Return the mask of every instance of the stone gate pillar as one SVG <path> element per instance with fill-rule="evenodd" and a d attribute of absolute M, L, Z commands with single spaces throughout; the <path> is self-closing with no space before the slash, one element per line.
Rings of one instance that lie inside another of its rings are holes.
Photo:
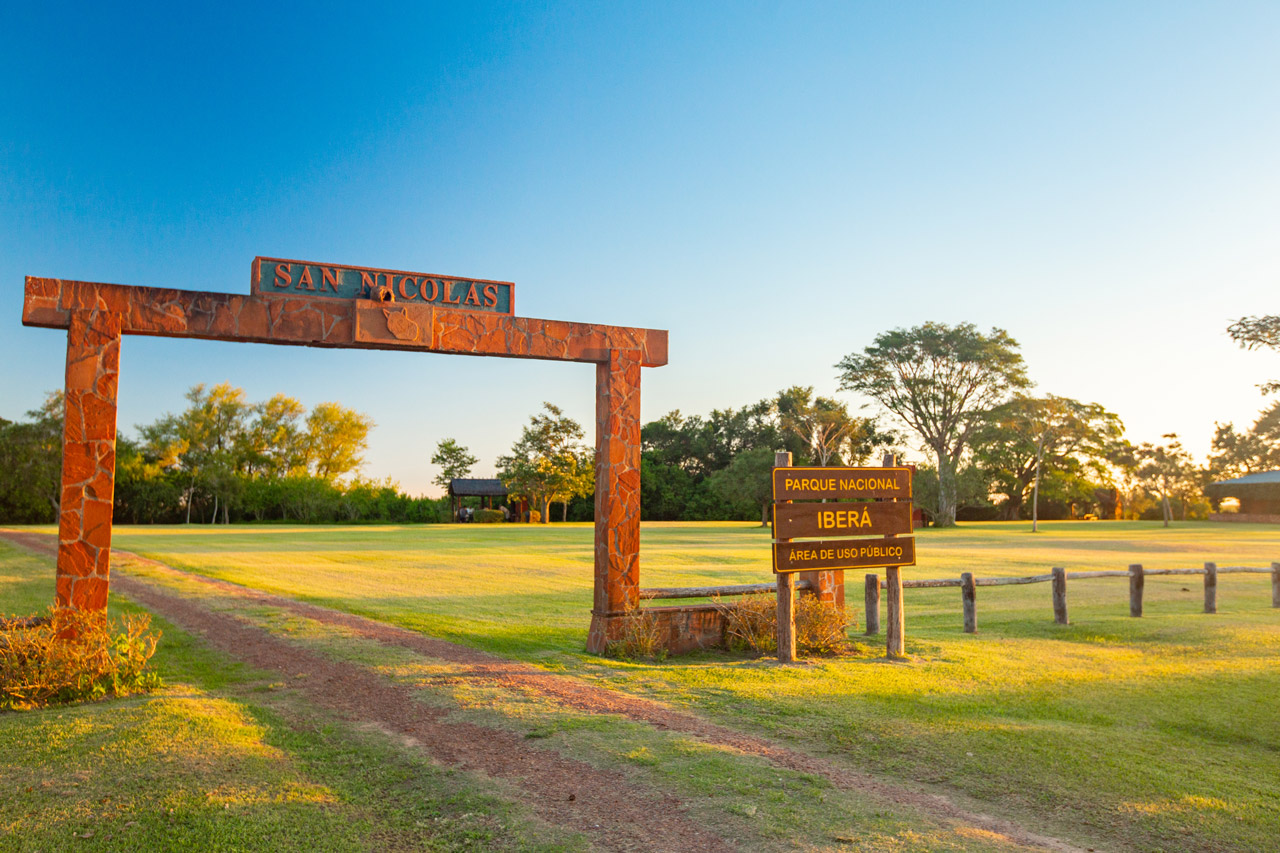
<path fill-rule="evenodd" d="M 118 375 L 121 335 L 120 314 L 101 307 L 71 312 L 68 330 L 65 382 L 65 407 L 56 588 L 56 605 L 84 610 L 103 610 L 107 604 L 114 481 Z"/>
<path fill-rule="evenodd" d="M 609 642 L 621 636 L 624 612 L 638 605 L 639 579 L 640 466 L 640 351 L 610 349 L 608 361 L 597 362 L 596 411 L 594 602 L 587 647 L 589 652 L 602 653 Z"/>
<path fill-rule="evenodd" d="M 797 573 L 798 579 L 807 580 L 812 584 L 813 593 L 822 603 L 831 604 L 844 610 L 845 604 L 844 570 L 822 570 L 801 572 Z"/>

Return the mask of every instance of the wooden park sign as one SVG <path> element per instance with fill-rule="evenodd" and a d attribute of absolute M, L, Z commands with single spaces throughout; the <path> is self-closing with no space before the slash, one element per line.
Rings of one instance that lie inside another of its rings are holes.
<path fill-rule="evenodd" d="M 375 349 L 537 359 L 594 364 L 596 398 L 594 599 L 587 648 L 598 653 L 622 636 L 639 599 L 640 435 L 640 370 L 667 364 L 667 331 L 514 316 L 513 283 L 262 257 L 253 261 L 249 293 L 201 292 L 27 276 L 25 283 L 24 325 L 66 330 L 65 408 L 56 600 L 59 606 L 93 611 L 106 608 L 109 586 L 120 354 L 123 336 L 136 335 L 335 348 Z"/>
<path fill-rule="evenodd" d="M 774 573 L 825 570 L 872 568 L 915 564 L 914 537 L 887 541 L 883 539 L 861 540 L 832 540 L 780 542 L 774 544 Z"/>
<path fill-rule="evenodd" d="M 912 515 L 912 468 L 893 466 L 889 456 L 880 468 L 816 468 L 790 467 L 790 453 L 779 453 L 772 474 L 774 505 L 773 571 L 777 574 L 778 659 L 787 663 L 795 659 L 795 578 L 800 572 L 810 573 L 810 583 L 820 589 L 843 586 L 843 570 L 887 567 L 890 580 L 899 579 L 899 603 L 895 610 L 891 589 L 888 652 L 891 657 L 902 653 L 901 630 L 900 567 L 916 563 Z M 895 636 L 894 625 L 900 626 Z"/>
<path fill-rule="evenodd" d="M 888 540 L 884 538 L 912 533 L 911 469 L 903 467 L 871 468 L 779 468 L 773 470 L 774 520 L 774 573 L 911 565 L 915 563 L 914 538 Z M 857 499 L 906 500 L 903 502 L 784 503 L 788 501 L 842 500 Z M 878 536 L 883 538 L 862 540 L 831 537 Z M 800 539 L 817 541 L 785 541 Z"/>
<path fill-rule="evenodd" d="M 871 499 L 908 499 L 912 497 L 912 469 L 904 467 L 860 468 L 824 468 L 785 467 L 773 469 L 773 501 L 796 501 Z"/>

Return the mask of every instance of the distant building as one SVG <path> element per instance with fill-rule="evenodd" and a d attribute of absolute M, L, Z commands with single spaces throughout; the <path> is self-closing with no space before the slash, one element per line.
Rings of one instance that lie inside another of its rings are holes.
<path fill-rule="evenodd" d="M 475 497 L 480 499 L 481 506 L 494 508 L 495 504 L 501 506 L 507 503 L 508 491 L 500 479 L 465 479 L 457 478 L 451 480 L 448 487 L 448 494 L 451 499 L 451 519 L 458 520 L 463 497 Z M 521 520 L 528 509 L 527 499 L 521 498 L 512 502 L 506 509 L 515 516 L 513 520 Z"/>
<path fill-rule="evenodd" d="M 1206 494 L 1212 499 L 1236 498 L 1240 504 L 1238 513 L 1212 513 L 1209 520 L 1264 523 L 1280 523 L 1280 470 L 1250 474 L 1236 479 L 1214 482 L 1207 487 Z"/>

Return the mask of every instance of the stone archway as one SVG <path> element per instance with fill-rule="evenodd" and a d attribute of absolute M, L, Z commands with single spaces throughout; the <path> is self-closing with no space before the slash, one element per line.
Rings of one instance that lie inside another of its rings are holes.
<path fill-rule="evenodd" d="M 125 334 L 323 347 L 398 350 L 595 363 L 596 389 L 594 596 L 587 650 L 598 653 L 621 634 L 624 613 L 638 605 L 640 486 L 640 368 L 667 364 L 667 331 L 514 317 L 514 284 L 306 262 L 259 258 L 254 260 L 250 296 L 26 277 L 23 324 L 67 330 L 63 456 L 56 594 L 57 605 L 86 609 L 103 609 L 107 602 L 114 485 L 120 345 Z"/>

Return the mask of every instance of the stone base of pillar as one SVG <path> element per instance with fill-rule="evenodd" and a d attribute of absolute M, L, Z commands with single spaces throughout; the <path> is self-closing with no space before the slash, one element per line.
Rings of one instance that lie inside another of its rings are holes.
<path fill-rule="evenodd" d="M 711 648 L 722 648 L 725 643 L 725 618 L 720 609 L 712 604 L 642 608 L 643 615 L 656 621 L 662 645 L 670 655 L 678 655 Z M 593 614 L 587 649 L 589 653 L 604 654 L 610 644 L 621 640 L 625 636 L 627 615 Z"/>
<path fill-rule="evenodd" d="M 590 653 L 601 655 L 605 654 L 609 645 L 621 640 L 625 631 L 625 615 L 621 613 L 605 614 L 592 611 L 586 651 Z"/>

